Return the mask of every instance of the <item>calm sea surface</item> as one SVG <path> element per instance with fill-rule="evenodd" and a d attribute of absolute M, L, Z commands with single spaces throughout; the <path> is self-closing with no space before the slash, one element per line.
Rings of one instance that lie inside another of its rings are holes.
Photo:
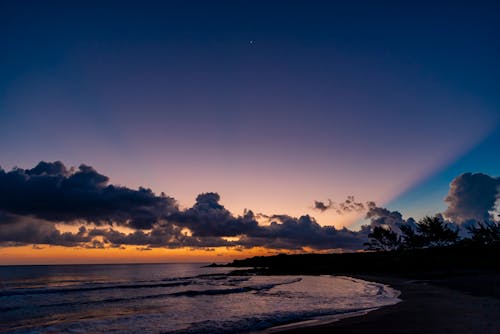
<path fill-rule="evenodd" d="M 287 323 L 318 317 L 368 309 L 396 303 L 398 292 L 384 285 L 344 277 L 324 276 L 228 276 L 229 268 L 202 268 L 202 264 L 128 264 L 124 265 L 65 265 L 43 266 L 0 266 L 0 333 L 227 333 L 255 331 Z"/>

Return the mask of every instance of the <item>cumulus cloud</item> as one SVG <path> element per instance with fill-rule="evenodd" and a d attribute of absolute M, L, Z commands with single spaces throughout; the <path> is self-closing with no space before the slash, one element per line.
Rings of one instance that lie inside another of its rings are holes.
<path fill-rule="evenodd" d="M 314 201 L 314 208 L 318 210 L 323 212 L 327 210 L 331 210 L 335 211 L 339 215 L 341 215 L 356 212 L 362 212 L 366 210 L 371 205 L 375 204 L 372 202 L 368 202 L 365 204 L 361 202 L 356 202 L 355 197 L 353 196 L 347 196 L 346 200 L 342 202 L 338 203 L 334 202 L 330 199 L 327 200 L 327 202 L 319 201 Z"/>
<path fill-rule="evenodd" d="M 94 237 L 102 237 L 103 242 L 111 247 L 131 245 L 150 247 L 177 248 L 182 247 L 188 247 L 201 248 L 223 246 L 229 247 L 236 245 L 219 237 L 207 237 L 201 238 L 188 235 L 184 233 L 182 228 L 166 222 L 162 222 L 154 227 L 151 231 L 138 230 L 128 233 L 123 232 L 112 229 L 107 229 L 97 228 L 89 231 L 89 236 Z"/>
<path fill-rule="evenodd" d="M 372 201 L 369 205 L 365 218 L 366 219 L 370 220 L 370 225 L 373 229 L 373 227 L 382 226 L 386 226 L 390 228 L 394 231 L 399 232 L 400 230 L 400 226 L 404 224 L 409 224 L 415 227 L 415 220 L 410 217 L 409 219 L 405 220 L 402 215 L 399 211 L 391 211 L 386 208 L 379 207 L 375 205 Z"/>
<path fill-rule="evenodd" d="M 224 206 L 219 203 L 221 197 L 216 193 L 211 192 L 201 194 L 197 196 L 195 204 L 190 208 L 184 211 L 174 213 L 168 217 L 168 221 L 187 228 L 193 233 L 193 236 L 201 237 L 205 237 L 209 236 L 214 237 L 228 237 L 237 236 L 243 234 L 250 234 L 254 231 L 260 228 L 252 211 L 246 211 L 243 216 L 234 217 Z"/>
<path fill-rule="evenodd" d="M 309 247 L 318 249 L 337 248 L 344 248 L 355 249 L 361 246 L 367 234 L 362 234 L 344 229 L 338 230 L 331 226 L 321 226 L 311 217 L 307 215 L 297 218 L 286 215 L 274 215 L 265 217 L 272 222 L 268 225 L 259 225 L 255 214 L 250 209 L 241 216 L 233 216 L 220 202 L 220 196 L 216 193 L 199 194 L 193 207 L 181 212 L 175 213 L 168 218 L 171 223 L 188 228 L 192 233 L 193 238 L 199 237 L 206 240 L 207 237 L 240 237 L 236 242 L 227 242 L 227 245 L 250 247 L 258 246 L 279 249 L 300 249 L 304 247 Z M 192 242 L 192 240 L 185 240 L 185 242 Z"/>
<path fill-rule="evenodd" d="M 322 211 L 333 210 L 339 214 L 367 211 L 365 217 L 370 223 L 357 231 L 319 225 L 313 217 L 307 215 L 301 216 L 255 214 L 249 210 L 245 210 L 242 215 L 235 215 L 225 208 L 218 193 L 209 192 L 198 195 L 194 206 L 180 211 L 175 200 L 163 194 L 157 195 L 148 189 L 140 188 L 136 190 L 121 186 L 110 184 L 109 178 L 87 165 L 68 168 L 61 162 L 41 162 L 32 169 L 14 169 L 8 172 L 0 169 L 0 246 L 35 245 L 76 246 L 86 248 L 122 248 L 126 246 L 133 246 L 143 251 L 158 247 L 170 248 L 211 249 L 215 247 L 231 247 L 238 250 L 254 247 L 263 247 L 273 250 L 301 250 L 310 248 L 318 250 L 339 249 L 360 250 L 374 226 L 387 226 L 396 231 L 404 224 L 416 225 L 412 217 L 405 220 L 400 212 L 378 207 L 372 202 L 360 203 L 352 195 L 341 203 L 315 201 L 315 208 Z M 499 202 L 498 191 L 499 179 L 482 174 L 467 173 L 458 177 L 452 182 L 450 192 L 446 200 L 449 206 L 445 214 L 448 218 L 459 221 L 488 218 Z M 60 232 L 57 224 L 68 224 L 81 227 L 73 232 Z M 259 219 L 266 218 L 266 224 L 259 224 Z"/>
<path fill-rule="evenodd" d="M 41 162 L 32 169 L 15 168 L 9 172 L 0 169 L 0 242 L 12 244 L 43 244 L 95 248 L 118 247 L 133 245 L 142 249 L 157 247 L 177 248 L 184 247 L 203 249 L 222 246 L 241 249 L 259 246 L 274 249 L 290 249 L 299 250 L 305 247 L 316 249 L 359 249 L 369 233 L 367 229 L 356 232 L 331 226 L 321 226 L 310 216 L 293 217 L 286 215 L 276 215 L 264 216 L 270 223 L 262 226 L 258 222 L 263 216 L 246 209 L 242 215 L 234 215 L 221 204 L 219 194 L 213 192 L 203 193 L 197 196 L 195 204 L 190 208 L 179 210 L 175 200 L 162 194 L 158 196 L 148 189 L 142 188 L 135 190 L 109 183 L 109 178 L 88 165 L 81 165 L 77 168 L 67 168 L 62 162 Z M 335 205 L 335 210 L 345 212 L 358 211 L 365 207 L 351 196 L 343 202 Z M 83 224 L 79 231 L 74 233 L 58 231 L 56 223 Z M 123 232 L 119 226 L 131 228 L 132 232 Z M 94 226 L 88 230 L 84 225 Z"/>
<path fill-rule="evenodd" d="M 10 172 L 0 171 L 0 243 L 7 245 L 41 244 L 95 248 L 134 246 L 144 250 L 156 247 L 176 248 L 181 247 L 208 249 L 215 247 L 232 247 L 236 249 L 259 247 L 278 249 L 300 250 L 305 248 L 320 249 L 360 249 L 370 230 L 365 227 L 356 232 L 331 226 L 321 226 L 310 216 L 293 217 L 286 215 L 270 215 L 265 217 L 270 223 L 262 226 L 258 222 L 264 215 L 247 210 L 241 215 L 234 215 L 221 204 L 219 194 L 213 192 L 203 193 L 197 196 L 195 204 L 190 208 L 179 210 L 175 200 L 162 194 L 158 196 L 148 189 L 142 188 L 136 190 L 109 184 L 109 178 L 88 165 L 81 165 L 77 168 L 68 168 L 61 162 L 41 162 L 32 169 L 14 169 Z M 353 197 L 348 197 L 344 202 L 335 204 L 335 210 L 346 212 L 358 211 L 365 206 L 355 201 Z M 56 223 L 83 224 L 76 233 L 59 232 Z M 131 232 L 124 232 L 120 226 L 131 228 Z"/>
<path fill-rule="evenodd" d="M 258 229 L 253 231 L 238 241 L 239 244 L 248 247 L 259 246 L 274 249 L 301 249 L 305 247 L 316 249 L 360 249 L 369 232 L 365 229 L 355 232 L 344 228 L 339 230 L 332 226 L 321 226 L 311 217 L 307 215 L 297 218 L 284 215 L 276 215 L 271 217 L 272 221 L 270 225 L 266 226 L 262 226 Z"/>
<path fill-rule="evenodd" d="M 175 200 L 162 194 L 158 197 L 150 189 L 142 188 L 135 190 L 125 187 L 109 184 L 109 178 L 99 173 L 93 168 L 83 164 L 76 168 L 67 168 L 60 162 L 47 163 L 42 161 L 32 169 L 14 169 L 9 172 L 0 169 L 0 211 L 21 215 L 27 215 L 54 222 L 67 222 L 82 221 L 95 224 L 114 223 L 124 225 L 138 229 L 148 229 L 161 218 L 176 211 L 177 207 Z"/>
<path fill-rule="evenodd" d="M 90 236 L 101 236 L 104 243 L 111 245 L 137 245 L 146 247 L 162 247 L 171 248 L 186 247 L 204 249 L 211 247 L 234 247 L 240 249 L 256 247 L 264 247 L 274 249 L 280 249 L 299 250 L 307 247 L 315 249 L 359 249 L 366 239 L 370 229 L 364 228 L 360 231 L 351 231 L 345 228 L 338 230 L 332 226 L 320 226 L 311 216 L 302 216 L 298 218 L 282 215 L 277 215 L 272 217 L 271 225 L 261 226 L 253 230 L 242 229 L 235 237 L 226 239 L 217 235 L 222 230 L 220 226 L 215 228 L 212 234 L 207 233 L 202 237 L 195 234 L 191 235 L 183 233 L 183 227 L 168 223 L 159 224 L 148 232 L 139 230 L 130 233 L 126 233 L 111 229 L 96 229 L 88 231 Z M 212 221 L 212 225 L 220 224 L 224 227 L 228 221 Z M 236 235 L 236 228 L 232 228 L 231 233 Z M 238 218 L 233 217 L 231 221 L 236 222 Z"/>
<path fill-rule="evenodd" d="M 495 203 L 499 201 L 500 195 L 499 189 L 500 185 L 500 178 L 478 173 L 464 173 L 453 180 L 450 185 L 450 189 L 445 201 L 448 205 L 444 215 L 450 219 L 459 223 L 463 223 L 471 220 L 482 221 L 486 221 L 494 219 L 498 219 L 498 217 L 494 217 L 496 214 Z"/>

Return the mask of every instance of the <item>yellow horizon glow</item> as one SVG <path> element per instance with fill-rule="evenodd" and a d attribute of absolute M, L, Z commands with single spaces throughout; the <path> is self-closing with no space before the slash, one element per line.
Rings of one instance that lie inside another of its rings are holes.
<path fill-rule="evenodd" d="M 259 247 L 248 249 L 219 247 L 203 249 L 181 248 L 174 249 L 158 248 L 154 248 L 150 250 L 140 250 L 144 246 L 129 246 L 121 248 L 88 249 L 80 247 L 70 247 L 41 245 L 37 245 L 36 248 L 32 245 L 18 246 L 0 248 L 0 265 L 34 265 L 67 264 L 108 264 L 131 263 L 177 263 L 181 262 L 185 263 L 208 262 L 230 262 L 236 259 L 241 259 L 254 256 L 270 255 L 279 253 L 277 251 Z"/>

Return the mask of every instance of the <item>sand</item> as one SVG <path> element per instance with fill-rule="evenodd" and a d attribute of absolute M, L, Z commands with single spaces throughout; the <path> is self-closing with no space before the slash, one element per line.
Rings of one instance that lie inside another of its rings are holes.
<path fill-rule="evenodd" d="M 280 333 L 333 333 L 337 334 L 346 333 L 354 334 L 381 333 L 423 333 L 463 333 L 500 334 L 500 299 L 498 295 L 498 289 L 499 277 L 485 276 L 455 277 L 437 280 L 413 280 L 390 277 L 364 276 L 354 276 L 362 279 L 387 284 L 401 292 L 400 303 L 375 310 L 363 315 L 343 319 L 332 323 L 295 328 L 278 331 Z"/>

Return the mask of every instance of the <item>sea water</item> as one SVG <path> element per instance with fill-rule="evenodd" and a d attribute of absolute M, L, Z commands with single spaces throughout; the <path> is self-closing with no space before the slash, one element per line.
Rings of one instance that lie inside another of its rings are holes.
<path fill-rule="evenodd" d="M 89 265 L 21 266 L 0 266 L 0 333 L 227 333 L 257 331 L 276 326 L 324 316 L 369 310 L 398 302 L 398 292 L 384 285 L 346 277 L 334 276 L 229 276 L 230 268 L 207 268 L 200 264 L 145 264 Z"/>

